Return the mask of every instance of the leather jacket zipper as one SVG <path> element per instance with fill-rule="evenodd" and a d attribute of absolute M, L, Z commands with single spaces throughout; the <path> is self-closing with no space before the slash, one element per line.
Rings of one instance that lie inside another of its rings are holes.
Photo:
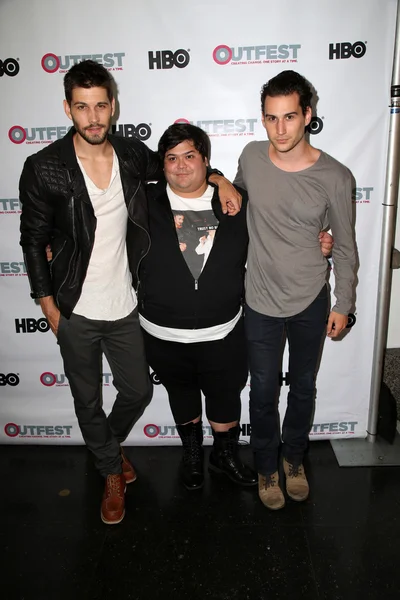
<path fill-rule="evenodd" d="M 63 250 L 65 246 L 66 242 L 65 240 L 61 248 L 54 257 L 51 261 L 49 266 L 50 268 L 50 272 L 52 275 L 52 270 L 54 263 L 58 257 L 59 257 Z"/>
<path fill-rule="evenodd" d="M 130 215 L 130 211 L 131 205 L 141 185 L 140 180 L 134 193 L 129 202 L 128 207 L 128 217 L 134 225 L 138 227 L 143 230 L 146 234 L 149 242 L 147 250 L 140 258 L 138 262 L 136 270 L 137 284 L 136 292 L 138 292 L 140 284 L 139 274 L 139 270 L 142 260 L 146 257 L 150 250 L 151 244 L 151 239 L 149 233 L 145 228 L 140 225 L 135 221 L 133 219 Z"/>
<path fill-rule="evenodd" d="M 75 200 L 73 195 L 71 199 L 72 203 L 71 211 L 72 217 L 72 228 L 73 232 L 74 250 L 71 256 L 69 261 L 67 273 L 64 279 L 58 289 L 56 297 L 56 303 L 58 306 L 59 302 L 58 300 L 60 292 L 63 286 L 67 280 L 69 275 L 72 262 L 74 256 L 76 251 L 76 234 L 75 227 L 74 212 L 74 208 Z M 69 171 L 67 169 L 67 176 L 69 184 L 71 185 L 71 179 Z"/>

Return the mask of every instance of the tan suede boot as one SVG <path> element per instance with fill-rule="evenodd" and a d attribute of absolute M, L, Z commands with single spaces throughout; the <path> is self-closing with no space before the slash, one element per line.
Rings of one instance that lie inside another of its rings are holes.
<path fill-rule="evenodd" d="M 264 505 L 271 510 L 278 510 L 284 507 L 285 503 L 285 499 L 282 491 L 279 485 L 279 475 L 277 471 L 271 475 L 265 476 L 258 474 L 259 497 Z"/>
<path fill-rule="evenodd" d="M 305 473 L 304 468 L 302 464 L 296 466 L 290 463 L 285 459 L 283 459 L 283 465 L 286 478 L 286 489 L 289 497 L 296 501 L 302 501 L 306 500 L 309 494 L 309 487 Z"/>

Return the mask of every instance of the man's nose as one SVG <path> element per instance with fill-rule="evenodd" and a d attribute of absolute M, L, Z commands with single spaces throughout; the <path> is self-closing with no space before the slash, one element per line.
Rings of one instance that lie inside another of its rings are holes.
<path fill-rule="evenodd" d="M 284 120 L 282 119 L 278 119 L 277 124 L 277 131 L 278 135 L 281 135 L 286 133 L 286 124 Z"/>
<path fill-rule="evenodd" d="M 96 107 L 92 109 L 90 109 L 89 115 L 89 119 L 90 123 L 97 123 L 100 121 L 99 112 L 98 108 Z"/>

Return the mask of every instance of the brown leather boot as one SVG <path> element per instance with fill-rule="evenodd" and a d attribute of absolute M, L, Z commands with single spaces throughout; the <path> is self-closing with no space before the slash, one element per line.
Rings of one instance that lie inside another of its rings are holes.
<path fill-rule="evenodd" d="M 104 492 L 101 507 L 101 518 L 104 523 L 109 524 L 117 524 L 121 522 L 125 515 L 125 499 L 124 497 L 126 486 L 125 478 L 123 474 L 109 474 L 106 479 Z"/>
<path fill-rule="evenodd" d="M 125 478 L 126 483 L 128 484 L 135 481 L 137 479 L 137 475 L 135 470 L 133 466 L 127 458 L 122 447 L 121 448 L 122 471 Z"/>
<path fill-rule="evenodd" d="M 296 501 L 302 501 L 306 500 L 309 494 L 309 487 L 303 465 L 294 465 L 290 463 L 285 459 L 283 459 L 283 465 L 286 478 L 286 490 L 289 497 Z"/>

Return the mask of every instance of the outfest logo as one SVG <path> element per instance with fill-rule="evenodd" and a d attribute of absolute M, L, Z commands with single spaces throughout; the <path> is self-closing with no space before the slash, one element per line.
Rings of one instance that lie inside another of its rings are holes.
<path fill-rule="evenodd" d="M 340 422 L 328 422 L 313 424 L 309 436 L 323 435 L 354 435 L 356 426 L 358 425 L 358 421 L 344 421 Z"/>
<path fill-rule="evenodd" d="M 297 63 L 299 50 L 301 49 L 301 44 L 281 44 L 245 46 L 232 47 L 222 44 L 214 48 L 212 55 L 214 62 L 222 66 L 230 64 L 235 65 L 265 64 L 280 63 Z"/>
<path fill-rule="evenodd" d="M 49 144 L 58 139 L 63 138 L 72 126 L 58 126 L 36 127 L 23 127 L 19 125 L 14 125 L 8 132 L 8 137 L 11 142 L 15 144 L 21 144 L 25 142 L 27 144 Z"/>
<path fill-rule="evenodd" d="M 57 55 L 53 53 L 46 53 L 41 59 L 41 66 L 46 73 L 52 74 L 57 72 L 64 73 L 74 65 L 85 60 L 92 60 L 101 64 L 110 71 L 114 71 L 123 70 L 123 59 L 125 56 L 125 52 L 116 52 L 118 53 L 92 54 L 83 54 Z"/>
<path fill-rule="evenodd" d="M 65 387 L 69 386 L 68 379 L 64 373 L 59 374 L 50 372 L 45 372 L 40 375 L 40 381 L 44 386 L 49 387 L 54 387 L 52 386 L 61 387 Z M 112 373 L 102 373 L 102 380 L 103 386 L 108 387 L 112 381 Z M 44 327 L 41 331 L 45 331 Z"/>
<path fill-rule="evenodd" d="M 155 437 L 164 438 L 179 438 L 176 425 L 164 425 L 148 424 L 144 426 L 143 431 L 147 438 L 157 438 Z M 212 430 L 211 426 L 203 426 L 203 433 L 205 437 L 212 437 Z"/>
<path fill-rule="evenodd" d="M 12 277 L 21 276 L 27 276 L 26 264 L 22 261 L 18 261 L 6 262 L 0 261 L 0 277 L 5 276 L 14 276 Z"/>
<path fill-rule="evenodd" d="M 353 203 L 362 204 L 368 204 L 371 202 L 371 198 L 372 194 L 374 191 L 374 187 L 370 186 L 371 187 L 359 187 L 353 188 L 352 193 L 352 199 Z"/>
<path fill-rule="evenodd" d="M 71 438 L 71 431 L 73 427 L 70 425 L 23 425 L 12 423 L 7 423 L 4 427 L 4 431 L 7 436 L 13 438 Z"/>
<path fill-rule="evenodd" d="M 257 118 L 221 119 L 215 119 L 191 121 L 185 118 L 180 118 L 174 121 L 176 123 L 185 123 L 195 125 L 205 131 L 210 137 L 247 136 L 255 136 L 255 125 L 257 122 Z"/>
<path fill-rule="evenodd" d="M 0 214 L 19 214 L 22 212 L 21 208 L 21 204 L 18 198 L 0 198 Z"/>

